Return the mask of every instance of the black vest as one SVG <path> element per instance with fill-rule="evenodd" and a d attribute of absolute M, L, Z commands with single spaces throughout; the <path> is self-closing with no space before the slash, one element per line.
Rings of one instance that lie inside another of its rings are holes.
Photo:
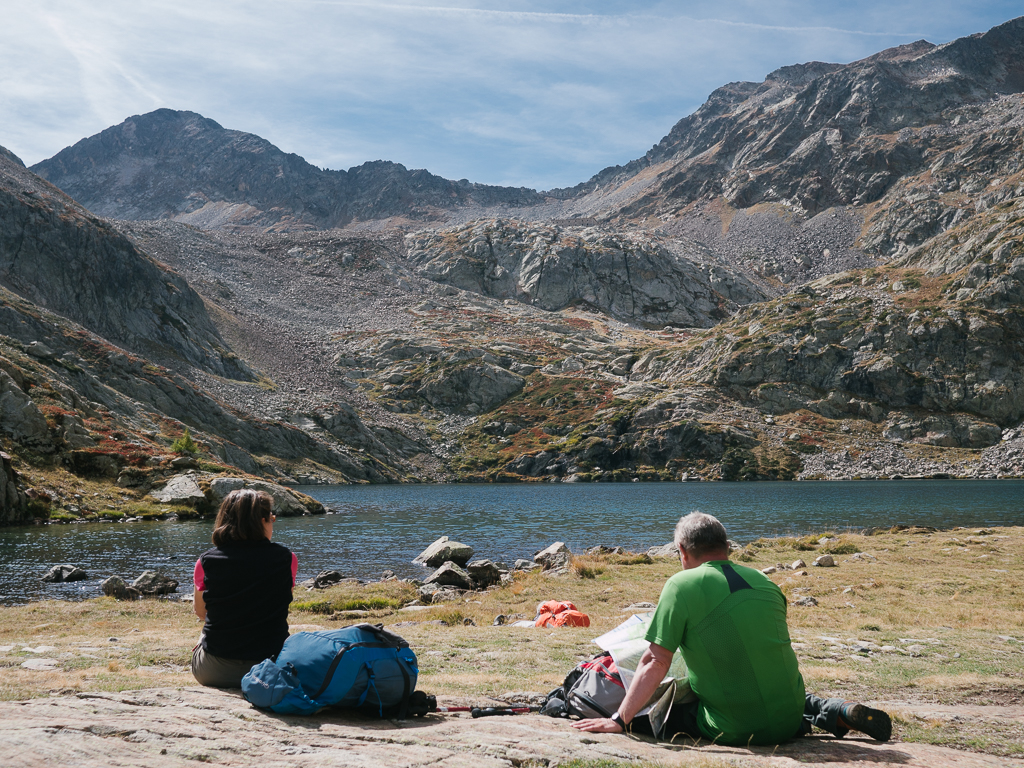
<path fill-rule="evenodd" d="M 208 653 L 222 658 L 259 661 L 276 657 L 288 635 L 288 608 L 292 598 L 291 552 L 285 546 L 264 539 L 259 542 L 238 542 L 210 549 L 200 557 L 205 576 L 204 598 L 207 611 L 202 644 Z"/>

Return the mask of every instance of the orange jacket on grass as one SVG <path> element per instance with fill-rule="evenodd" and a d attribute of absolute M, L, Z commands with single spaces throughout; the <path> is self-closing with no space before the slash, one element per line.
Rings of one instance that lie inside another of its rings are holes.
<path fill-rule="evenodd" d="M 589 616 L 579 611 L 573 603 L 566 601 L 548 601 L 541 604 L 538 609 L 539 615 L 535 623 L 535 627 L 560 627 L 564 626 L 577 627 L 590 627 L 590 621 Z"/>

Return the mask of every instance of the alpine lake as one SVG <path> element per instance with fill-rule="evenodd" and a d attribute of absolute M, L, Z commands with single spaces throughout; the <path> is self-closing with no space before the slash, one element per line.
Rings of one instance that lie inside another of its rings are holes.
<path fill-rule="evenodd" d="M 734 541 L 745 543 L 762 536 L 845 531 L 906 525 L 941 528 L 1021 525 L 1024 521 L 1024 479 L 742 483 L 490 484 L 307 486 L 299 488 L 332 510 L 326 515 L 277 519 L 273 538 L 297 553 L 299 582 L 326 570 L 338 570 L 348 577 L 377 580 L 386 568 L 403 577 L 424 577 L 430 572 L 410 561 L 443 534 L 474 547 L 475 557 L 512 564 L 559 540 L 576 552 L 600 544 L 640 551 L 671 541 L 676 519 L 694 509 L 719 516 Z M 178 594 L 190 594 L 194 561 L 210 544 L 213 519 L 184 521 L 151 521 L 0 528 L 0 603 L 10 604 L 43 599 L 79 600 L 100 595 L 100 581 L 115 573 L 129 580 L 152 568 L 179 581 Z M 88 580 L 64 584 L 45 584 L 39 579 L 53 564 L 74 564 L 87 570 Z"/>

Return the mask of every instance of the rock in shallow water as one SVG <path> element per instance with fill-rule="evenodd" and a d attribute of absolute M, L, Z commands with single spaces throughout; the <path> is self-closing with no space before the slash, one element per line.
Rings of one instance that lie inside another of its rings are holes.
<path fill-rule="evenodd" d="M 132 584 L 132 587 L 137 590 L 143 595 L 159 595 L 172 593 L 176 591 L 179 583 L 175 580 L 151 570 L 143 572 Z"/>
<path fill-rule="evenodd" d="M 448 536 L 442 536 L 423 551 L 412 562 L 436 568 L 449 561 L 461 566 L 466 566 L 473 554 L 473 548 L 462 543 L 450 540 Z"/>
<path fill-rule="evenodd" d="M 88 575 L 86 571 L 78 567 L 66 564 L 53 566 L 41 579 L 43 582 L 52 583 L 72 582 L 87 579 Z"/>
<path fill-rule="evenodd" d="M 101 589 L 104 595 L 112 597 L 118 600 L 133 600 L 141 597 L 141 592 L 132 586 L 130 586 L 120 577 L 115 575 L 108 578 L 101 583 Z"/>

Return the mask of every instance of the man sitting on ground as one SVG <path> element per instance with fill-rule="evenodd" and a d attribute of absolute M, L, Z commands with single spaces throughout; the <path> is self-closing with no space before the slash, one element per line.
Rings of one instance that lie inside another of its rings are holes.
<path fill-rule="evenodd" d="M 888 741 L 891 736 L 891 719 L 885 712 L 838 698 L 823 699 L 806 693 L 786 624 L 786 601 L 781 589 L 758 570 L 730 563 L 726 528 L 713 516 L 694 512 L 681 518 L 674 534 L 683 569 L 667 581 L 646 635 L 650 647 L 644 654 L 622 704 L 611 718 L 585 719 L 573 724 L 579 730 L 614 733 L 626 730 L 631 720 L 648 702 L 669 669 L 676 648 L 680 648 L 696 702 L 674 705 L 666 729 L 667 738 L 679 733 L 728 745 L 776 744 L 810 732 L 812 724 L 842 738 L 850 729 L 862 731 L 877 741 Z"/>

